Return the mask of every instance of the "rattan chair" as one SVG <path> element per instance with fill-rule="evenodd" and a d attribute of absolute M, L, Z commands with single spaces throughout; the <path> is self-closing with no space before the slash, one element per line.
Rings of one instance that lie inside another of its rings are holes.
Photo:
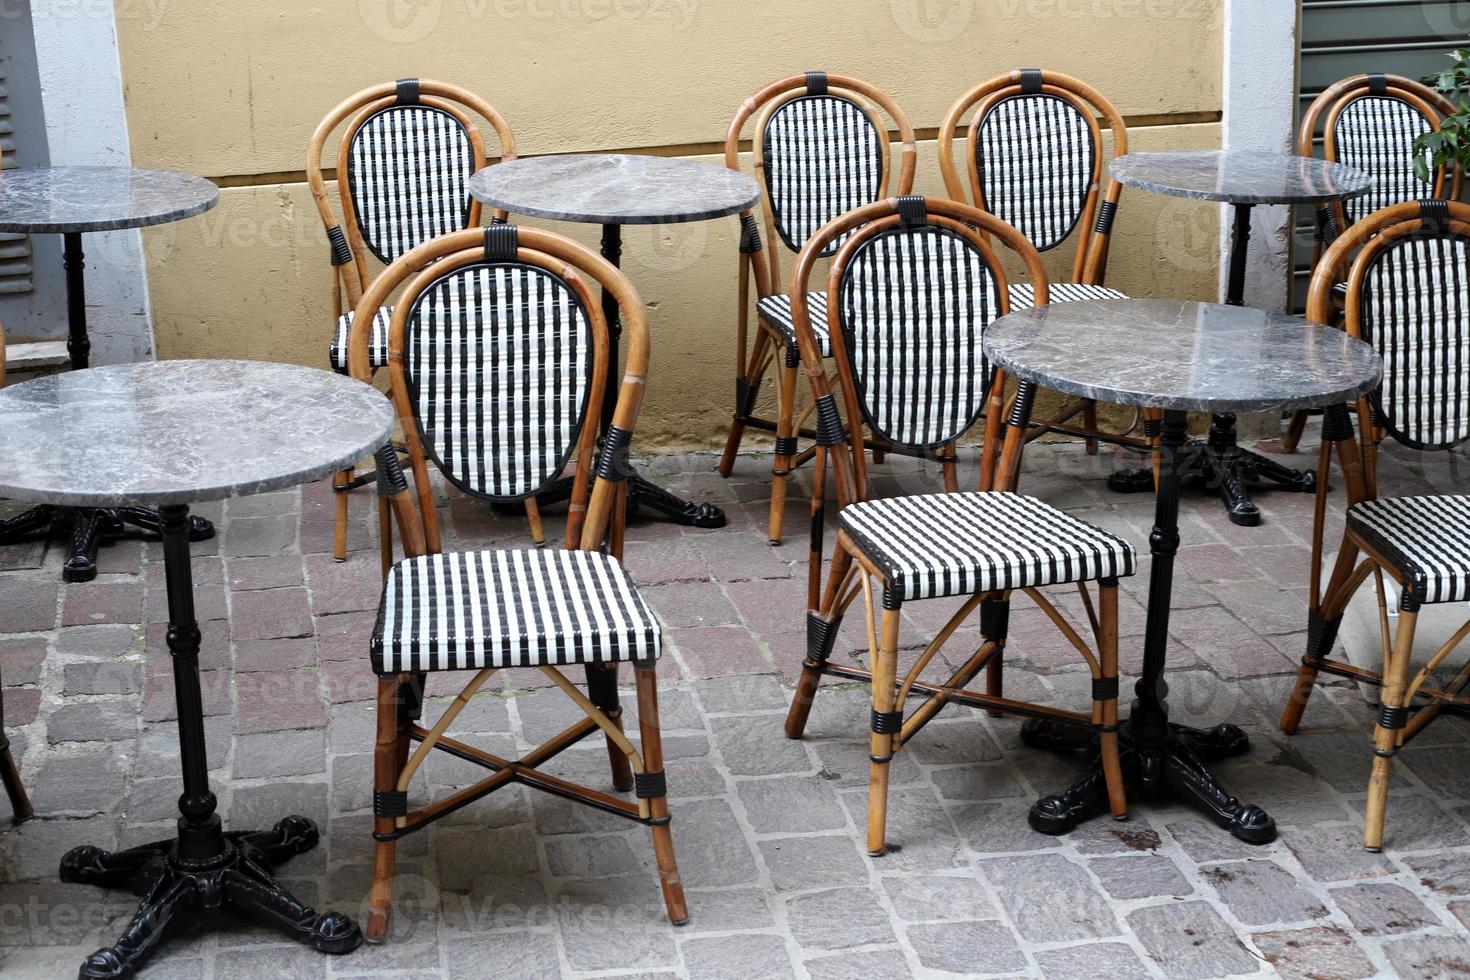
<path fill-rule="evenodd" d="M 1458 167 L 1429 167 L 1431 180 L 1426 183 L 1416 176 L 1414 142 L 1420 135 L 1438 130 L 1442 119 L 1455 112 L 1454 104 L 1419 81 L 1396 75 L 1360 74 L 1338 81 L 1322 92 L 1311 104 L 1302 118 L 1297 137 L 1297 153 L 1311 157 L 1320 140 L 1324 159 L 1351 166 L 1375 177 L 1375 184 L 1366 195 L 1351 200 L 1324 203 L 1316 207 L 1312 264 L 1314 272 L 1325 250 L 1347 227 L 1388 206 L 1423 199 L 1459 199 L 1463 176 Z M 1295 411 L 1282 442 L 1287 453 L 1296 451 L 1309 412 Z M 1346 299 L 1345 264 L 1333 273 L 1337 278 L 1334 295 L 1340 305 Z M 1351 262 L 1351 255 L 1342 255 L 1343 262 Z"/>
<path fill-rule="evenodd" d="M 1418 452 L 1445 451 L 1470 439 L 1470 206 L 1436 200 L 1395 204 L 1351 226 L 1326 250 L 1311 283 L 1307 318 L 1320 323 L 1336 322 L 1335 272 L 1353 256 L 1347 278 L 1346 331 L 1374 346 L 1385 360 L 1380 386 L 1357 402 L 1358 438 L 1345 406 L 1325 409 L 1319 461 L 1307 649 L 1280 724 L 1284 733 L 1295 734 L 1318 674 L 1324 672 L 1382 686 L 1362 840 L 1371 851 L 1381 848 L 1391 761 L 1396 751 L 1448 705 L 1470 706 L 1470 663 L 1443 687 L 1431 686 L 1431 675 L 1470 633 L 1469 621 L 1410 679 L 1409 671 L 1417 618 L 1421 605 L 1470 600 L 1470 495 L 1378 496 L 1376 430 Z M 1348 601 L 1371 575 L 1377 590 L 1383 634 L 1384 669 L 1374 672 L 1329 658 Z M 1321 585 L 1327 478 L 1334 450 L 1346 484 L 1346 530 L 1325 588 Z M 1384 577 L 1396 582 L 1400 593 L 1398 633 L 1390 637 Z"/>
<path fill-rule="evenodd" d="M 370 263 L 389 263 L 438 235 L 479 226 L 483 207 L 467 193 L 468 179 L 489 163 L 481 120 L 493 128 L 502 161 L 516 157 L 514 138 L 504 118 L 484 100 L 456 85 L 430 80 L 406 79 L 361 90 L 335 107 L 315 129 L 308 148 L 307 177 L 331 250 L 334 329 L 328 357 L 335 371 L 347 371 L 346 343 L 354 309 L 373 277 Z M 356 478 L 350 469 L 337 476 L 334 557 L 343 562 L 347 556 L 348 494 L 373 478 Z M 373 323 L 369 351 L 372 368 L 387 366 L 387 333 L 392 307 L 383 307 Z M 335 159 L 340 222 L 328 192 L 322 158 L 331 137 L 344 124 Z M 534 499 L 525 503 L 535 541 L 545 540 Z M 505 222 L 505 212 L 495 211 L 492 221 Z"/>
<path fill-rule="evenodd" d="M 808 650 L 785 725 L 788 737 L 801 738 L 822 675 L 868 680 L 872 690 L 870 788 L 867 839 L 869 853 L 883 854 L 891 757 L 949 702 L 1091 726 L 1099 733 L 1110 808 L 1119 819 L 1127 813 L 1117 745 L 1117 579 L 1135 572 L 1136 552 L 1127 542 L 1011 489 L 1018 466 L 1023 427 L 1010 428 L 993 490 L 869 498 L 862 429 L 897 445 L 929 447 L 952 457 L 957 438 L 974 424 L 988 401 L 1000 419 L 999 384 L 989 383 L 980 334 L 987 323 L 1009 309 L 1008 286 L 990 239 L 997 239 L 1023 261 L 1038 302 L 1047 302 L 1048 286 L 1039 255 L 1020 232 L 992 215 L 956 201 L 909 196 L 864 206 L 825 225 L 809 241 L 798 259 L 791 290 L 800 353 L 816 400 L 818 443 L 832 460 L 840 511 L 838 538 L 820 607 L 808 613 Z M 1041 607 L 1084 658 L 1094 678 L 1092 711 L 1084 714 L 1003 698 L 998 670 L 1006 640 L 1010 595 L 1022 590 Z M 969 597 L 902 677 L 896 673 L 900 612 L 906 603 L 953 595 Z M 830 391 L 824 353 L 814 329 L 807 285 L 817 260 L 838 242 L 825 294 L 839 395 Z M 927 683 L 920 675 L 963 622 L 978 610 L 983 644 L 945 682 Z M 871 671 L 829 661 L 842 617 L 860 594 L 867 614 Z M 1039 588 L 1077 582 L 1093 615 L 1094 653 Z M 964 687 L 984 668 L 990 673 L 987 694 L 972 693 Z M 881 622 L 873 609 L 874 580 L 882 592 Z M 925 696 L 905 718 L 904 705 L 916 691 Z M 1097 582 L 1096 606 L 1081 583 Z"/>
<path fill-rule="evenodd" d="M 969 201 L 1016 227 L 1040 253 L 1056 249 L 1075 239 L 1070 281 L 1050 283 L 1050 302 L 1127 298 L 1124 293 L 1103 285 L 1121 184 L 1106 174 L 1106 161 L 1128 153 L 1127 124 L 1113 105 L 1090 85 L 1068 75 L 1037 69 L 1020 69 L 980 83 L 961 96 L 948 110 L 937 135 L 940 166 L 949 197 Z M 1100 431 L 1095 402 L 1084 399 L 1071 402 L 1051 420 L 1033 423 L 1029 439 L 1054 431 L 1084 438 L 1089 453 L 1095 453 L 1099 439 L 1145 450 L 1157 447 L 1162 415 L 1155 411 L 1145 413 L 1145 441 Z M 1035 304 L 1032 284 L 1020 281 L 1009 286 L 1011 309 L 1025 309 Z M 1101 121 L 1106 124 L 1112 142 L 1111 153 L 1105 153 Z M 956 158 L 958 142 L 964 142 L 963 176 Z M 1084 417 L 1080 428 L 1070 423 L 1080 414 Z"/>
<path fill-rule="evenodd" d="M 10 749 L 9 739 L 4 727 L 3 698 L 3 687 L 0 687 L 0 781 L 3 785 L 9 800 L 12 812 L 12 823 L 17 825 L 29 819 L 34 813 Z M 0 327 L 0 388 L 4 385 L 6 372 L 5 361 L 6 345 L 3 327 Z"/>
<path fill-rule="evenodd" d="M 500 225 L 450 234 L 408 252 L 373 282 L 357 307 L 349 347 L 350 374 L 365 381 L 372 375 L 368 325 L 400 287 L 387 340 L 393 399 L 404 428 L 415 493 L 411 495 L 393 449 L 378 452 L 378 490 L 392 505 L 406 557 L 389 569 L 371 648 L 371 665 L 379 677 L 374 802 L 375 873 L 366 932 L 370 942 L 386 938 L 397 840 L 506 785 L 521 783 L 650 826 L 668 916 L 677 924 L 688 918 L 670 835 L 654 670 L 661 646 L 660 625 L 619 562 L 623 538 L 629 446 L 644 388 L 650 346 L 644 308 L 628 280 L 610 263 L 580 244 L 548 231 Z M 526 499 L 555 478 L 574 451 L 577 457 L 565 548 L 443 553 L 430 485 L 429 464 L 467 495 L 493 501 Z M 444 734 L 461 709 L 498 669 L 538 668 L 587 715 L 520 759 L 504 759 Z M 636 803 L 543 773 L 539 765 L 599 730 L 606 736 L 614 789 L 635 792 Z M 435 748 L 491 771 L 483 780 L 432 803 L 410 806 L 410 780 Z M 626 366 L 610 430 L 598 455 L 595 430 L 603 402 L 609 339 L 597 285 L 614 297 L 624 318 Z M 446 669 L 475 672 L 431 729 L 419 724 L 425 674 Z M 620 663 L 634 665 L 642 752 L 623 733 L 617 683 Z M 585 694 L 558 668 L 584 666 Z"/>
<path fill-rule="evenodd" d="M 741 133 L 753 119 L 753 166 L 762 190 L 762 210 L 769 249 L 764 246 L 754 213 L 743 212 L 739 270 L 735 409 L 719 470 L 728 477 L 747 427 L 776 432 L 768 537 L 773 545 L 781 542 L 788 473 L 814 456 L 814 450 L 799 451 L 797 434 L 810 437 L 815 433 L 804 426 L 811 408 L 797 420 L 796 391 L 800 358 L 796 347 L 791 297 L 777 291 L 783 280 L 779 244 L 794 254 L 802 250 L 814 232 L 838 215 L 888 196 L 895 185 L 898 194 L 910 193 L 916 166 L 916 137 L 907 117 L 886 93 L 864 81 L 844 75 L 810 72 L 773 81 L 746 100 L 731 122 L 724 145 L 726 166 L 739 171 Z M 765 372 L 779 363 L 777 419 L 772 420 L 753 415 Z M 823 294 L 815 293 L 808 300 L 823 356 L 830 356 Z M 757 322 L 752 336 L 749 320 L 753 285 Z M 830 257 L 840 243 L 832 242 L 823 255 Z M 898 131 L 896 140 L 890 135 L 889 122 Z"/>

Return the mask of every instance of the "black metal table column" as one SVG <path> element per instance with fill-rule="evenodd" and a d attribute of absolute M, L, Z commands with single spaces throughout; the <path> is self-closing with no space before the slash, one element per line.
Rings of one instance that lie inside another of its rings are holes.
<path fill-rule="evenodd" d="M 1164 412 L 1161 474 L 1154 525 L 1150 538 L 1151 564 L 1143 666 L 1129 718 L 1120 732 L 1120 758 L 1129 793 L 1161 794 L 1191 801 L 1239 839 L 1252 843 L 1267 843 L 1276 836 L 1275 821 L 1258 806 L 1243 803 L 1227 793 L 1206 767 L 1206 761 L 1248 751 L 1248 736 L 1234 724 L 1221 724 L 1207 732 L 1169 722 L 1165 670 L 1175 554 L 1179 545 L 1178 517 L 1181 486 L 1180 462 L 1186 450 L 1187 412 L 1171 410 Z M 1034 830 L 1050 834 L 1067 833 L 1083 820 L 1107 810 L 1107 795 L 1100 759 L 1094 759 L 1083 778 L 1065 793 L 1041 798 L 1030 810 L 1029 821 Z M 1082 729 L 1033 719 L 1022 727 L 1023 740 L 1032 747 L 1068 750 L 1095 748 L 1095 734 Z"/>

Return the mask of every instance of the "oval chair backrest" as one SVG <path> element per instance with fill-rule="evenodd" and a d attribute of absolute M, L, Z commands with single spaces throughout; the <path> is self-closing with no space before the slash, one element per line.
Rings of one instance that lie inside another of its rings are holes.
<path fill-rule="evenodd" d="M 1040 251 L 1048 251 L 1067 240 L 1087 212 L 1097 175 L 1099 149 L 1093 121 L 1073 98 L 1038 92 L 1003 96 L 978 115 L 972 128 L 971 143 L 981 206 L 1017 228 Z"/>
<path fill-rule="evenodd" d="M 836 216 L 879 199 L 885 191 L 885 158 L 888 151 L 888 137 L 873 122 L 865 108 L 850 97 L 824 91 L 819 94 L 798 94 L 771 110 L 760 136 L 766 188 L 776 232 L 790 249 L 798 252 L 815 231 Z M 831 255 L 840 243 L 833 243 L 824 254 Z"/>
<path fill-rule="evenodd" d="M 500 500 L 523 499 L 543 490 L 560 472 L 575 449 L 588 413 L 598 347 L 586 305 L 564 278 L 544 268 L 510 260 L 475 263 L 446 272 L 413 297 L 404 328 L 403 352 L 407 394 L 425 454 L 454 486 L 472 495 Z"/>
<path fill-rule="evenodd" d="M 931 448 L 946 444 L 965 432 L 981 415 L 991 373 L 983 355 L 982 332 L 1003 310 L 1004 279 L 990 255 L 958 229 L 916 217 L 872 233 L 860 230 L 839 257 L 837 287 L 828 297 L 829 309 L 834 310 L 863 418 L 876 438 L 907 446 Z"/>
<path fill-rule="evenodd" d="M 413 248 L 437 236 L 468 227 L 472 203 L 467 186 L 476 169 L 475 150 L 468 131 L 460 119 L 441 108 L 421 104 L 393 105 L 378 109 L 361 122 L 351 139 L 346 177 L 359 232 L 366 248 L 382 261 L 389 264 Z"/>
<path fill-rule="evenodd" d="M 1366 246 L 1349 279 L 1348 328 L 1374 347 L 1384 361 L 1383 381 L 1369 396 L 1376 422 L 1398 441 L 1418 450 L 1446 449 L 1470 439 L 1470 233 L 1470 228 L 1453 231 L 1441 216 L 1449 214 L 1444 201 L 1426 201 L 1419 204 L 1430 220 L 1412 234 L 1396 234 L 1391 230 Z"/>
<path fill-rule="evenodd" d="M 1368 93 L 1352 99 L 1336 107 L 1326 122 L 1324 134 L 1326 158 L 1361 170 L 1375 178 L 1374 186 L 1363 196 L 1344 201 L 1343 206 L 1349 223 L 1354 223 L 1382 208 L 1402 202 L 1434 197 L 1434 183 L 1421 181 L 1414 172 L 1414 140 L 1436 128 L 1420 108 L 1401 97 Z"/>

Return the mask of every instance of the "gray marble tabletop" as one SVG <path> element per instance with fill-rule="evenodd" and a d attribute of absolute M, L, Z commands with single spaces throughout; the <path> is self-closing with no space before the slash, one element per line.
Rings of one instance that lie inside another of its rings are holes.
<path fill-rule="evenodd" d="M 1370 191 L 1375 180 L 1366 173 L 1344 165 L 1291 154 L 1251 151 L 1184 150 L 1131 153 L 1115 159 L 1110 165 L 1110 174 L 1124 185 L 1164 195 L 1237 204 L 1276 204 L 1309 203 L 1355 198 Z"/>
<path fill-rule="evenodd" d="M 484 203 L 520 215 L 557 220 L 605 224 L 657 224 L 689 222 L 717 218 L 746 210 L 759 200 L 759 186 L 752 177 L 721 166 L 675 158 L 619 154 L 578 154 L 519 159 L 495 164 L 476 173 L 469 183 L 470 194 Z"/>
<path fill-rule="evenodd" d="M 119 167 L 56 167 L 12 170 L 0 173 L 0 232 L 29 233 L 73 233 L 140 227 L 170 222 L 202 213 L 217 204 L 219 187 L 204 178 L 177 172 Z"/>
<path fill-rule="evenodd" d="M 1054 390 L 1111 403 L 1138 407 L 1222 412 L 1277 411 L 1344 403 L 1375 387 L 1382 373 L 1381 360 L 1369 345 L 1342 332 L 1294 316 L 1241 307 L 1174 300 L 1107 300 L 1058 303 L 1013 313 L 994 321 L 984 332 L 984 350 L 990 361 L 1017 377 Z"/>
<path fill-rule="evenodd" d="M 0 390 L 0 497 L 82 507 L 192 503 L 289 487 L 330 474 L 382 447 L 390 435 L 395 413 L 385 395 L 365 384 L 324 370 L 282 364 L 233 360 L 187 360 L 110 366 L 48 376 Z"/>

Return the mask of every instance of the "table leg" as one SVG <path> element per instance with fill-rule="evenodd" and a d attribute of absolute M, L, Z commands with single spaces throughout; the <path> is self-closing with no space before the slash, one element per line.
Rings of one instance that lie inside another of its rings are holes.
<path fill-rule="evenodd" d="M 120 533 L 125 523 L 157 533 L 159 529 L 159 512 L 150 508 L 80 509 L 76 511 L 42 505 L 0 523 L 0 544 L 9 544 L 42 531 L 68 533 L 69 551 L 63 566 L 63 581 L 74 583 L 91 581 L 97 574 L 97 550 L 104 541 Z M 85 259 L 80 232 L 70 232 L 63 235 L 63 256 L 67 301 L 68 331 L 67 347 L 72 370 L 86 370 L 89 365 L 91 345 L 88 333 L 85 293 Z M 214 536 L 214 527 L 204 518 L 191 517 L 189 530 L 190 540 L 203 540 Z"/>
<path fill-rule="evenodd" d="M 86 844 L 68 851 L 60 862 L 61 881 L 105 887 L 128 887 L 145 897 L 119 941 L 90 955 L 78 971 L 82 980 L 131 976 L 179 925 L 229 912 L 244 920 L 272 923 L 293 938 L 326 953 L 348 953 L 362 943 L 362 934 L 353 920 L 339 913 L 320 914 L 292 897 L 273 877 L 274 866 L 317 845 L 320 836 L 313 821 L 300 816 L 285 817 L 266 833 L 224 832 L 209 785 L 198 655 L 202 636 L 195 618 L 189 547 L 190 526 L 187 506 L 175 505 L 160 508 L 169 610 L 167 641 L 173 662 L 183 784 L 177 837 L 113 853 Z"/>
<path fill-rule="evenodd" d="M 1185 448 L 1181 468 L 1185 484 L 1204 488 L 1219 494 L 1232 523 L 1241 526 L 1258 526 L 1261 522 L 1261 509 L 1251 500 L 1251 490 L 1270 488 L 1300 492 L 1315 492 L 1315 473 L 1291 469 L 1265 456 L 1239 448 L 1236 434 L 1236 416 L 1232 413 L 1213 414 L 1208 440 L 1189 442 Z M 1225 303 L 1237 306 L 1244 305 L 1245 276 L 1253 206 L 1248 204 L 1236 204 Z M 1117 492 L 1138 492 L 1154 489 L 1151 469 L 1119 472 L 1108 479 L 1109 487 Z"/>
<path fill-rule="evenodd" d="M 1276 835 L 1275 821 L 1260 808 L 1230 796 L 1208 770 L 1206 760 L 1247 752 L 1249 743 L 1244 731 L 1227 723 L 1205 732 L 1169 722 L 1165 677 L 1174 560 L 1179 544 L 1178 515 L 1181 484 L 1180 464 L 1186 461 L 1187 413 L 1170 409 L 1165 414 L 1161 441 L 1163 457 L 1154 528 L 1150 537 L 1151 564 L 1143 666 L 1129 718 L 1120 733 L 1121 760 L 1129 793 L 1163 794 L 1193 802 L 1237 838 L 1250 843 L 1268 843 Z M 1034 830 L 1050 834 L 1066 833 L 1085 819 L 1107 810 L 1107 798 L 1100 760 L 1094 759 L 1082 779 L 1065 793 L 1041 798 L 1030 810 L 1029 821 Z M 1033 747 L 1063 750 L 1095 749 L 1095 736 L 1087 730 L 1048 721 L 1030 720 L 1022 728 L 1023 739 Z"/>

